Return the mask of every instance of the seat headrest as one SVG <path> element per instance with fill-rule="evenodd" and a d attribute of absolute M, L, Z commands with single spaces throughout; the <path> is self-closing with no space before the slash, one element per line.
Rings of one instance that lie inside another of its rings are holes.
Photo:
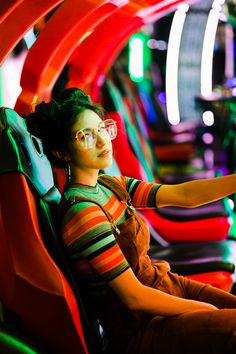
<path fill-rule="evenodd" d="M 18 172 L 24 174 L 30 181 L 41 195 L 45 195 L 50 190 L 54 188 L 54 179 L 51 165 L 45 154 L 44 154 L 41 141 L 36 137 L 30 134 L 27 129 L 25 119 L 18 115 L 13 109 L 2 107 L 0 109 L 0 152 L 1 156 L 0 163 L 0 174 L 12 172 Z"/>

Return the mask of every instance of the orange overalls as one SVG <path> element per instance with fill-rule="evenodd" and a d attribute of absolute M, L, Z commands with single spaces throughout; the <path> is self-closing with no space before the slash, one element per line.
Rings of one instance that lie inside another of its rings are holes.
<path fill-rule="evenodd" d="M 152 262 L 147 254 L 149 246 L 150 234 L 146 222 L 136 213 L 130 203 L 130 197 L 126 190 L 115 180 L 108 176 L 101 176 L 98 181 L 114 192 L 121 202 L 127 202 L 127 218 L 121 225 L 115 225 L 112 216 L 96 201 L 82 197 L 75 197 L 69 205 L 82 201 L 90 201 L 99 205 L 106 215 L 110 223 L 117 241 L 135 275 L 144 285 L 152 287 L 172 295 L 194 300 L 209 302 L 222 310 L 208 311 L 204 310 L 190 312 L 175 316 L 162 317 L 129 310 L 120 300 L 110 287 L 101 302 L 96 304 L 99 316 L 107 335 L 109 344 L 108 354 L 222 354 L 226 353 L 236 354 L 236 297 L 214 287 L 191 280 L 171 272 L 169 264 L 163 260 Z"/>

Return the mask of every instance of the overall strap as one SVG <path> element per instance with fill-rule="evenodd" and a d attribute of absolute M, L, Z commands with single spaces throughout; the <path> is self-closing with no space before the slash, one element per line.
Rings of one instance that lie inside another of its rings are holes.
<path fill-rule="evenodd" d="M 126 190 L 121 184 L 120 182 L 115 179 L 115 178 L 108 175 L 100 175 L 98 178 L 99 183 L 103 185 L 112 191 L 120 201 L 128 201 L 130 200 L 130 196 L 128 192 Z"/>
<path fill-rule="evenodd" d="M 135 209 L 132 205 L 131 200 L 131 198 L 129 194 L 126 190 L 121 184 L 120 182 L 115 179 L 115 178 L 108 175 L 100 175 L 98 178 L 99 183 L 105 186 L 112 191 L 121 202 L 126 202 L 128 209 L 131 214 L 133 213 Z"/>

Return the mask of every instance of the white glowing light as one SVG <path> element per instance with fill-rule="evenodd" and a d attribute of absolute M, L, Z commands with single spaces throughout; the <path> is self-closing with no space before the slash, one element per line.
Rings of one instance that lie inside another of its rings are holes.
<path fill-rule="evenodd" d="M 166 69 L 166 96 L 167 114 L 169 122 L 173 125 L 177 125 L 180 121 L 179 105 L 178 100 L 178 62 L 180 45 L 183 28 L 186 16 L 186 12 L 190 6 L 186 6 L 186 4 L 181 4 L 183 5 L 178 6 L 178 10 L 176 11 L 173 19 L 169 37 L 167 56 Z"/>
<path fill-rule="evenodd" d="M 232 199 L 228 198 L 228 203 L 232 211 L 233 209 L 234 211 L 234 203 Z"/>
<path fill-rule="evenodd" d="M 128 4 L 129 2 L 129 0 L 110 0 L 109 2 L 117 6 L 118 7 L 124 6 Z"/>
<path fill-rule="evenodd" d="M 215 0 L 212 5 L 212 9 L 210 10 L 206 27 L 204 36 L 203 45 L 201 64 L 201 95 L 206 97 L 212 95 L 212 72 L 213 56 L 215 39 L 217 27 L 220 16 L 222 12 L 222 6 L 225 2 L 225 0 Z"/>
<path fill-rule="evenodd" d="M 225 2 L 225 0 L 214 0 L 212 6 L 212 8 L 215 8 L 220 7 L 220 11 L 219 9 L 220 12 L 222 6 Z"/>
<path fill-rule="evenodd" d="M 138 36 L 132 38 L 129 43 L 130 56 L 129 57 L 129 73 L 131 77 L 134 81 L 142 79 L 144 74 L 143 69 L 143 40 L 139 37 Z"/>
<path fill-rule="evenodd" d="M 213 112 L 208 110 L 209 111 L 205 111 L 202 116 L 203 123 L 207 126 L 212 126 L 214 123 L 214 116 Z"/>
<path fill-rule="evenodd" d="M 0 105 L 6 106 L 13 109 L 17 99 L 22 90 L 20 84 L 20 80 L 21 74 L 26 57 L 28 52 L 26 48 L 16 56 L 10 54 L 3 64 L 0 69 L 0 93 L 1 91 L 0 100 Z"/>
<path fill-rule="evenodd" d="M 31 28 L 24 36 L 24 38 L 27 48 L 30 49 L 32 45 L 33 45 L 36 40 L 36 37 L 34 33 L 33 28 Z"/>
<path fill-rule="evenodd" d="M 181 4 L 178 5 L 178 10 L 179 12 L 183 12 L 186 13 L 189 9 L 189 5 L 185 3 Z"/>

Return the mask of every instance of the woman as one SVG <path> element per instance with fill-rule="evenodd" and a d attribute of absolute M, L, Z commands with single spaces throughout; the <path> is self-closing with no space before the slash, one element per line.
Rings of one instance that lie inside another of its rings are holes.
<path fill-rule="evenodd" d="M 236 297 L 213 287 L 190 280 L 172 273 L 167 262 L 161 261 L 152 264 L 147 254 L 149 242 L 149 233 L 146 223 L 134 212 L 134 207 L 152 207 L 175 206 L 192 208 L 219 199 L 236 192 L 236 175 L 232 175 L 204 180 L 193 181 L 175 185 L 161 185 L 148 183 L 125 177 L 99 176 L 99 172 L 112 164 L 112 140 L 116 135 L 115 121 L 103 119 L 103 110 L 92 103 L 89 96 L 79 89 L 67 89 L 58 102 L 42 103 L 37 106 L 35 112 L 30 114 L 26 120 L 29 131 L 42 139 L 45 152 L 52 163 L 67 167 L 67 180 L 61 200 L 62 226 L 62 237 L 88 302 L 90 310 L 96 314 L 101 322 L 108 339 L 108 353 L 152 354 L 185 354 L 236 353 Z"/>

